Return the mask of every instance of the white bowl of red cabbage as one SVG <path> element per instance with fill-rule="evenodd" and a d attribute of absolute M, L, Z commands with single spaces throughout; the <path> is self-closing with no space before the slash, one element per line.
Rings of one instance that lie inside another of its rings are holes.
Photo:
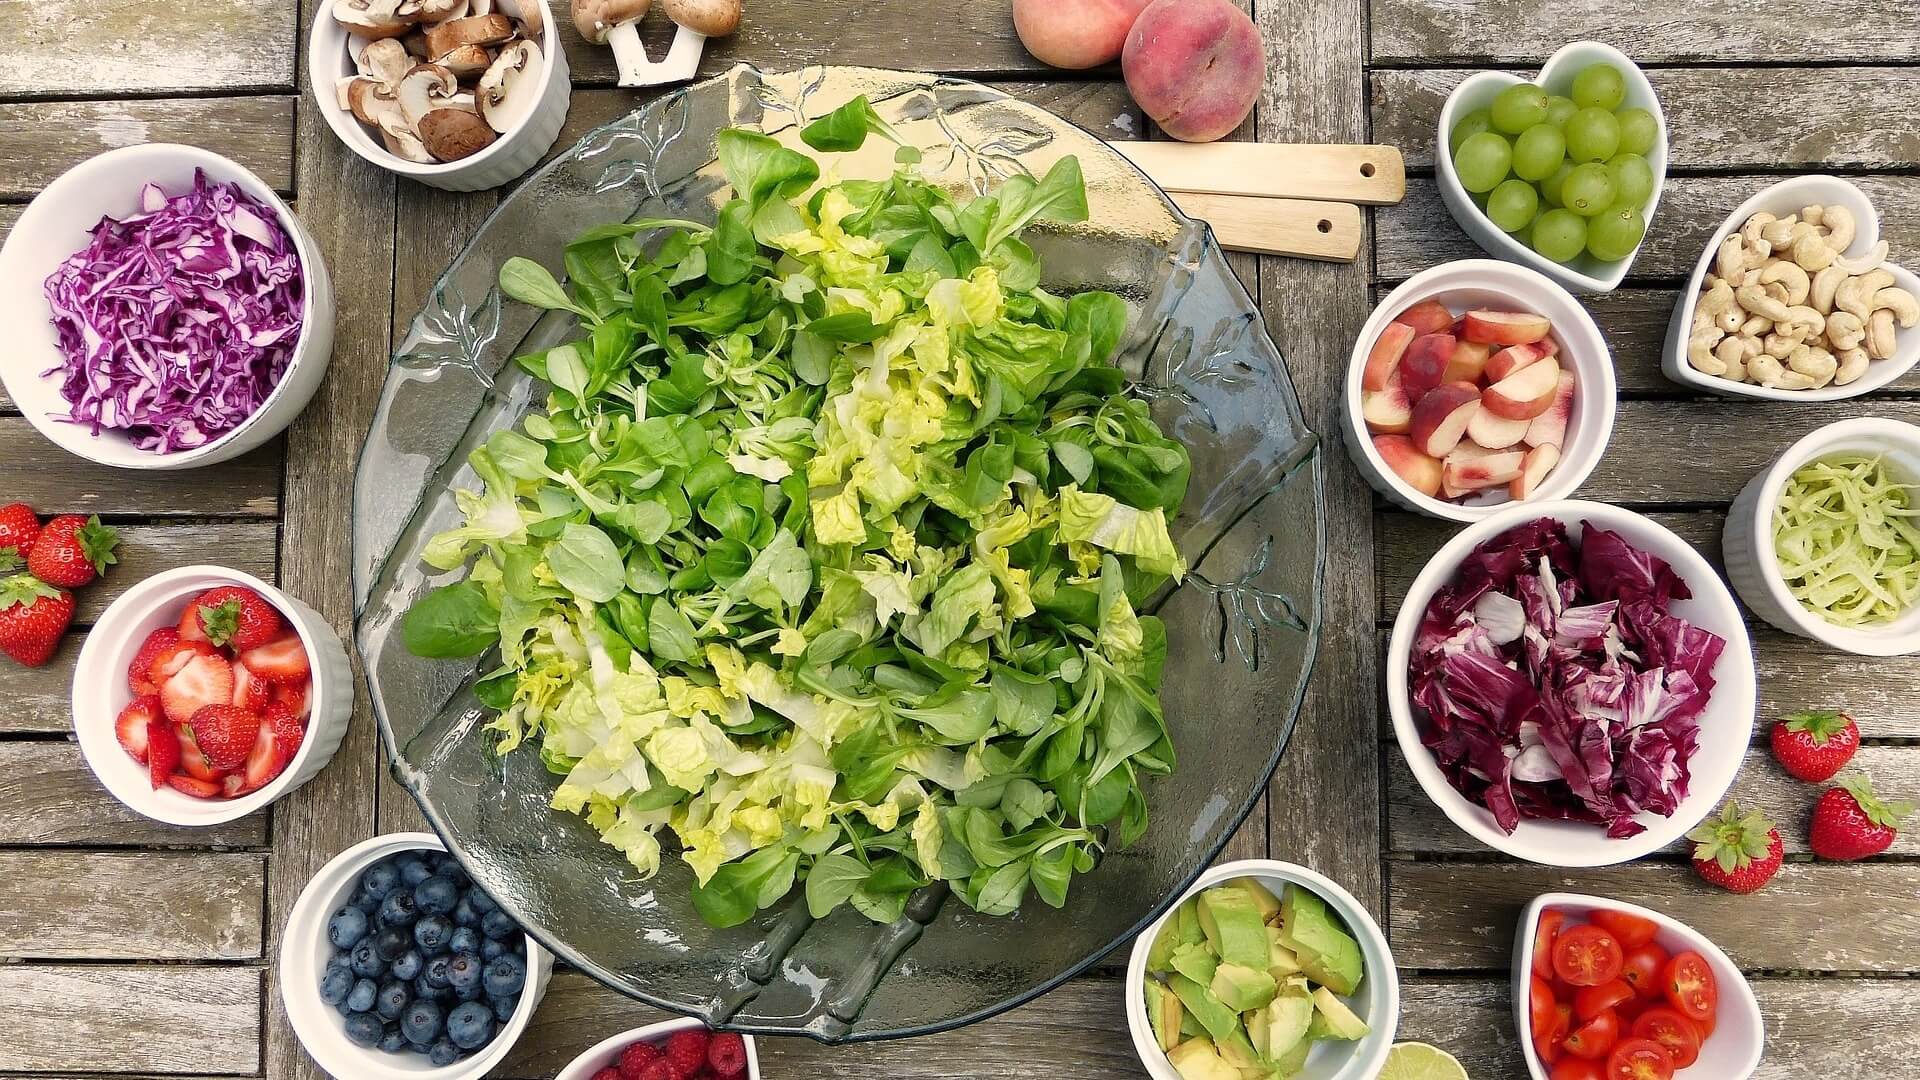
<path fill-rule="evenodd" d="M 1521 504 L 1462 530 L 1432 558 L 1411 587 L 1395 624 L 1387 662 L 1389 708 L 1401 750 L 1426 793 L 1458 827 L 1490 847 L 1515 857 L 1558 866 L 1600 866 L 1633 860 L 1676 841 L 1720 803 L 1745 756 L 1757 702 L 1751 641 L 1732 595 L 1703 557 L 1669 529 L 1637 513 L 1592 501 Z"/>
<path fill-rule="evenodd" d="M 108 151 L 63 173 L 31 202 L 0 248 L 0 323 L 10 332 L 9 348 L 0 354 L 0 377 L 13 404 L 50 440 L 84 459 L 121 468 L 168 470 L 213 464 L 246 453 L 285 429 L 317 390 L 331 354 L 334 308 L 330 280 L 314 241 L 268 184 L 243 166 L 210 151 L 178 144 L 145 144 Z"/>

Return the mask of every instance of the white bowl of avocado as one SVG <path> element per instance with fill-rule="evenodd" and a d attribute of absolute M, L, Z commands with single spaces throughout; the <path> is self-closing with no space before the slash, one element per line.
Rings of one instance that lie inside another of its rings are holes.
<path fill-rule="evenodd" d="M 1174 907 L 1136 939 L 1127 971 L 1127 1013 L 1136 1051 L 1153 1080 L 1370 1080 L 1379 1072 L 1392 1046 L 1399 1012 L 1399 985 L 1390 950 L 1375 920 L 1353 896 L 1324 876 L 1299 865 L 1269 860 L 1245 860 L 1220 865 L 1203 874 Z"/>

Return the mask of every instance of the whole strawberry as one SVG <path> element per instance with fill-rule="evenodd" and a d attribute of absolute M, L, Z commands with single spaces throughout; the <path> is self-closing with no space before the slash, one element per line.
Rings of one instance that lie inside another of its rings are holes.
<path fill-rule="evenodd" d="M 276 640 L 282 632 L 282 621 L 278 611 L 255 591 L 240 586 L 221 586 L 207 591 L 191 601 L 186 617 L 205 639 L 217 646 L 229 646 L 237 653 L 249 651 Z"/>
<path fill-rule="evenodd" d="M 40 522 L 32 509 L 23 503 L 15 502 L 0 507 L 0 571 L 9 571 L 25 566 L 34 542 L 41 530 Z"/>
<path fill-rule="evenodd" d="M 1828 859 L 1847 861 L 1860 859 L 1886 851 L 1896 838 L 1898 828 L 1913 811 L 1915 804 L 1905 801 L 1886 802 L 1876 797 L 1866 774 L 1856 773 L 1842 778 L 1838 785 L 1823 792 L 1814 807 L 1808 845 L 1817 856 Z"/>
<path fill-rule="evenodd" d="M 29 574 L 18 574 L 0 581 L 0 651 L 28 667 L 37 667 L 47 662 L 57 648 L 73 616 L 75 605 L 72 593 L 54 587 Z"/>
<path fill-rule="evenodd" d="M 1833 777 L 1855 755 L 1860 743 L 1860 732 L 1853 718 L 1842 712 L 1831 710 L 1814 710 L 1795 714 L 1775 723 L 1770 734 L 1773 753 L 1784 769 L 1793 776 L 1808 782 L 1823 782 Z"/>
<path fill-rule="evenodd" d="M 118 559 L 113 550 L 118 542 L 117 532 L 99 523 L 98 517 L 83 518 L 78 515 L 61 515 L 50 520 L 34 542 L 27 563 L 29 572 L 51 584 L 66 588 L 76 588 L 88 584 Z"/>
<path fill-rule="evenodd" d="M 1735 893 L 1746 894 L 1758 890 L 1774 877 L 1783 864 L 1783 843 L 1778 831 L 1760 810 L 1745 812 L 1731 799 L 1716 816 L 1711 816 L 1685 835 L 1694 843 L 1692 862 L 1697 874 L 1706 881 Z"/>

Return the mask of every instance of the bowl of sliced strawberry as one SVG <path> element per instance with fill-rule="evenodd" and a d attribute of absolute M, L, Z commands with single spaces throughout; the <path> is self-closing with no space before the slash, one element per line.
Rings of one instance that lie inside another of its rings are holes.
<path fill-rule="evenodd" d="M 77 659 L 72 698 L 76 729 L 88 765 L 108 791 L 133 810 L 154 819 L 185 826 L 218 824 L 252 813 L 316 775 L 337 750 L 352 714 L 352 671 L 341 639 L 316 611 L 271 585 L 241 571 L 206 565 L 167 570 L 129 589 L 103 613 Z"/>

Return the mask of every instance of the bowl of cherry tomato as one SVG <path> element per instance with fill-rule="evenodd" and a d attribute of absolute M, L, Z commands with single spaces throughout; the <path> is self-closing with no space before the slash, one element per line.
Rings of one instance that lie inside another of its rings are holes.
<path fill-rule="evenodd" d="M 1521 917 L 1514 950 L 1513 1003 L 1532 1080 L 1733 1080 L 1750 1075 L 1761 1060 L 1765 1040 L 1763 1022 L 1751 988 L 1732 961 L 1704 935 L 1658 911 L 1594 896 L 1553 892 L 1534 899 Z"/>

